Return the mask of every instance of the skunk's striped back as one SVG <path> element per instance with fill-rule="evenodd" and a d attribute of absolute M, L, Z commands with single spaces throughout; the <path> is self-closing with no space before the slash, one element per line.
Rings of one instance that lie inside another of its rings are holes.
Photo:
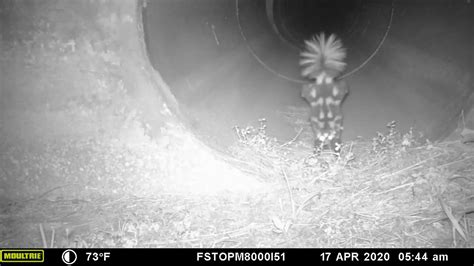
<path fill-rule="evenodd" d="M 340 151 L 343 126 L 343 121 L 342 104 L 348 93 L 348 88 L 346 82 L 343 80 L 338 80 L 334 81 L 325 79 L 320 83 L 314 82 L 303 85 L 302 93 L 301 96 L 310 104 L 310 123 L 315 139 L 315 147 L 322 149 L 326 146 L 329 146 L 333 151 L 338 152 Z"/>
<path fill-rule="evenodd" d="M 333 33 L 327 39 L 325 35 L 326 34 L 322 33 L 317 36 L 315 36 L 311 39 L 305 41 L 305 51 L 301 52 L 300 64 L 303 68 L 301 74 L 305 77 L 314 79 L 323 72 L 330 76 L 334 77 L 340 74 L 345 68 L 346 64 L 344 60 L 346 56 L 346 51 L 341 42 Z"/>

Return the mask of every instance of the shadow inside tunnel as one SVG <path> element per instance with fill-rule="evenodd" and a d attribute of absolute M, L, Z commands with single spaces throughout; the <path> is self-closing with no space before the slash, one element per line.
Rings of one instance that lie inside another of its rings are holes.
<path fill-rule="evenodd" d="M 179 1 L 161 1 L 151 2 L 145 11 L 145 30 L 150 58 L 155 67 L 170 86 L 190 122 L 191 128 L 207 142 L 217 146 L 228 146 L 236 140 L 232 127 L 237 126 L 255 125 L 260 118 L 267 118 L 268 133 L 283 142 L 293 138 L 305 123 L 296 123 L 306 119 L 304 113 L 308 106 L 300 97 L 301 84 L 287 80 L 269 70 L 299 79 L 298 53 L 281 42 L 281 36 L 276 36 L 265 14 L 265 5 L 242 0 L 240 12 L 236 18 L 235 1 L 207 1 L 200 1 L 197 10 L 194 4 L 189 6 Z M 355 2 L 361 5 L 357 29 L 350 31 L 358 34 L 343 41 L 349 53 L 348 63 L 350 71 L 371 54 L 386 30 L 388 34 L 372 59 L 360 69 L 346 78 L 351 89 L 343 108 L 345 117 L 343 139 L 372 138 L 379 131 L 385 131 L 387 122 L 396 121 L 400 131 L 405 132 L 412 127 L 433 140 L 442 139 L 455 129 L 457 122 L 456 118 L 462 110 L 468 108 L 466 101 L 472 91 L 472 61 L 474 44 L 470 28 L 473 21 L 473 6 L 461 1 L 444 4 L 438 1 L 418 3 L 406 1 L 397 1 L 394 7 L 393 23 L 387 24 L 387 13 L 381 13 L 381 5 L 375 5 L 379 1 Z M 301 21 L 287 26 L 297 33 Z M 344 15 L 344 4 L 334 6 Z M 286 16 L 295 18 L 298 13 L 294 13 Z M 326 21 L 329 29 L 331 24 L 331 18 Z M 295 5 L 292 12 L 299 12 Z M 242 30 L 246 33 L 243 39 Z"/>

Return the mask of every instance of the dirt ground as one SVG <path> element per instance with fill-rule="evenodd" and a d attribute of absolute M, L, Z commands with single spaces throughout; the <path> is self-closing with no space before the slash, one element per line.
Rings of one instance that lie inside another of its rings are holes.
<path fill-rule="evenodd" d="M 243 190 L 209 193 L 182 187 L 174 192 L 169 186 L 182 185 L 180 181 L 169 179 L 183 168 L 163 170 L 167 164 L 157 148 L 129 148 L 101 140 L 76 141 L 66 140 L 46 142 L 36 148 L 2 143 L 2 187 L 0 240 L 2 247 L 238 247 L 472 247 L 472 202 L 474 149 L 458 142 L 427 144 L 414 147 L 401 146 L 401 142 L 381 141 L 379 146 L 367 142 L 349 143 L 339 159 L 330 154 L 314 155 L 304 140 L 291 143 L 279 143 L 256 130 L 246 134 L 232 149 L 234 156 L 224 160 L 259 179 L 267 187 L 258 192 L 232 193 Z M 174 155 L 183 158 L 181 164 L 185 167 L 186 155 L 178 151 Z"/>
<path fill-rule="evenodd" d="M 395 123 L 371 139 L 346 142 L 340 157 L 326 152 L 315 154 L 310 146 L 310 136 L 303 119 L 295 119 L 303 129 L 291 140 L 281 141 L 270 135 L 265 121 L 248 121 L 255 126 L 239 125 L 228 130 L 238 139 L 228 149 L 228 153 L 221 153 L 206 146 L 181 123 L 173 119 L 167 106 L 156 108 L 164 116 L 157 128 L 138 107 L 142 102 L 139 87 L 152 86 L 140 80 L 150 72 L 141 71 L 142 61 L 125 60 L 128 50 L 114 42 L 122 29 L 134 24 L 133 8 L 112 12 L 97 7 L 97 16 L 88 17 L 93 25 L 109 29 L 105 32 L 88 30 L 91 26 L 81 20 L 62 25 L 53 23 L 68 7 L 41 5 L 34 12 L 19 5 L 3 5 L 1 11 L 24 22 L 3 32 L 0 60 L 1 69 L 0 170 L 0 247 L 473 247 L 474 178 L 474 146 L 459 140 L 431 143 L 419 139 L 416 132 L 398 132 Z M 302 118 L 297 109 L 289 114 Z"/>

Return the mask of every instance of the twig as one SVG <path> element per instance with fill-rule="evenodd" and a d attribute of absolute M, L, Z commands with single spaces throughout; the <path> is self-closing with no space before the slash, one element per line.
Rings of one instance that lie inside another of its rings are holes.
<path fill-rule="evenodd" d="M 48 194 L 58 189 L 69 186 L 73 185 L 75 184 L 64 184 L 66 185 L 62 185 L 52 188 L 37 196 L 26 200 L 23 202 L 27 202 L 41 199 L 42 198 Z"/>
<path fill-rule="evenodd" d="M 217 35 L 215 31 L 215 27 L 212 23 L 211 25 L 211 29 L 214 36 L 215 41 L 218 46 L 220 45 L 220 43 L 218 39 Z"/>
<path fill-rule="evenodd" d="M 398 186 L 395 187 L 387 190 L 375 193 L 372 195 L 379 195 L 383 194 L 399 189 L 407 186 L 411 186 L 415 184 L 412 182 Z"/>
<path fill-rule="evenodd" d="M 102 203 L 101 207 L 105 207 L 109 205 L 111 205 L 117 202 L 119 202 L 125 199 L 128 196 L 123 195 L 125 196 L 123 196 L 119 198 L 103 204 Z M 129 201 L 130 201 L 130 199 L 126 199 Z"/>
<path fill-rule="evenodd" d="M 39 224 L 39 227 L 42 240 L 43 246 L 44 248 L 48 248 L 47 242 L 44 231 L 42 224 Z"/>
<path fill-rule="evenodd" d="M 53 248 L 54 246 L 55 232 L 55 230 L 52 226 L 51 230 L 52 228 L 51 243 L 50 248 Z"/>
<path fill-rule="evenodd" d="M 321 194 L 322 193 L 319 192 L 315 193 L 306 199 L 300 206 L 296 212 L 296 216 L 298 215 L 309 202 L 311 200 L 316 196 Z"/>
<path fill-rule="evenodd" d="M 464 232 L 460 226 L 458 222 L 458 219 L 455 218 L 450 207 L 445 204 L 440 198 L 439 200 L 440 204 L 443 210 L 451 222 L 453 226 L 453 230 L 455 230 L 462 236 L 465 241 L 469 241 L 467 239 L 467 237 Z"/>
<path fill-rule="evenodd" d="M 282 172 L 283 172 L 286 184 L 290 198 L 292 210 L 292 217 L 294 218 L 296 214 L 295 211 L 295 205 L 293 197 L 289 184 L 288 178 L 285 170 L 282 167 Z"/>
<path fill-rule="evenodd" d="M 403 172 L 411 169 L 421 165 L 422 164 L 428 161 L 436 158 L 437 157 L 441 156 L 443 154 L 439 154 L 435 156 L 433 156 L 431 157 L 419 162 L 405 168 L 401 169 L 400 170 L 393 173 L 387 174 L 380 177 L 379 180 L 381 180 L 391 176 L 399 174 Z"/>
<path fill-rule="evenodd" d="M 469 157 L 455 161 L 450 162 L 439 166 L 437 167 L 443 167 L 448 166 L 452 164 L 464 161 L 469 159 L 473 159 L 474 157 L 474 156 L 469 156 Z"/>
<path fill-rule="evenodd" d="M 281 145 L 280 144 L 280 148 L 285 146 L 288 145 L 289 145 L 296 141 L 296 139 L 300 136 L 304 129 L 304 127 L 302 127 L 297 134 L 293 139 Z"/>

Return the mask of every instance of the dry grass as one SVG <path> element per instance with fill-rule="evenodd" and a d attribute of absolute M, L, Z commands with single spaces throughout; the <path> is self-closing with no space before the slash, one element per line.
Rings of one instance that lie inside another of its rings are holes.
<path fill-rule="evenodd" d="M 239 131 L 240 143 L 232 149 L 234 156 L 240 160 L 243 168 L 265 178 L 269 182 L 279 183 L 281 188 L 274 196 L 274 201 L 282 201 L 282 209 L 278 217 L 271 217 L 274 231 L 284 234 L 292 234 L 293 238 L 286 245 L 291 246 L 373 247 L 437 247 L 441 246 L 462 247 L 472 247 L 472 223 L 474 207 L 473 199 L 474 185 L 473 171 L 474 149 L 459 142 L 423 143 L 421 139 L 416 137 L 412 129 L 403 135 L 396 131 L 396 123 L 392 122 L 387 125 L 387 132 L 378 134 L 372 141 L 362 141 L 346 143 L 340 157 L 325 153 L 317 156 L 304 142 L 294 141 L 290 144 L 282 144 L 266 136 L 263 121 L 259 129 L 249 128 Z"/>
<path fill-rule="evenodd" d="M 474 148 L 460 142 L 420 143 L 414 140 L 407 142 L 405 136 L 395 132 L 393 125 L 373 140 L 346 143 L 340 156 L 325 152 L 317 156 L 306 142 L 296 138 L 286 143 L 281 143 L 266 134 L 265 120 L 259 128 L 235 128 L 241 140 L 232 147 L 233 157 L 224 157 L 225 162 L 259 178 L 267 187 L 266 192 L 234 195 L 228 194 L 198 195 L 166 193 L 158 188 L 172 182 L 172 176 L 166 177 L 166 171 L 173 175 L 172 169 L 163 168 L 161 145 L 144 149 L 109 145 L 96 141 L 49 144 L 48 149 L 24 150 L 4 144 L 0 176 L 4 181 L 16 175 L 17 186 L 5 187 L 24 194 L 11 194 L 12 198 L 4 199 L 0 205 L 0 246 L 9 247 L 42 246 L 67 247 L 472 247 Z M 166 152 L 174 151 L 172 158 L 188 161 L 185 156 L 195 155 L 196 151 L 177 149 L 179 142 L 170 139 L 166 145 L 177 145 Z"/>

